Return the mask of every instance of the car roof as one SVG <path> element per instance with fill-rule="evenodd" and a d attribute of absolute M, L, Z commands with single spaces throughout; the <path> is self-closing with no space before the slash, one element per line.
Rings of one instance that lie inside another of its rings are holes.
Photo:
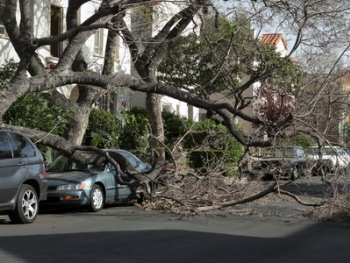
<path fill-rule="evenodd" d="M 18 131 L 7 128 L 1 128 L 0 126 L 0 131 L 10 133 L 14 133 L 24 135 L 23 133 Z"/>

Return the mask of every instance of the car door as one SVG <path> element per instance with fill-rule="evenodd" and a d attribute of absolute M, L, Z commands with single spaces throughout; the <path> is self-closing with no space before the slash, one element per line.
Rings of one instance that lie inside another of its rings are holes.
<path fill-rule="evenodd" d="M 8 133 L 4 132 L 0 132 L 0 204 L 5 206 L 11 202 L 15 197 L 18 189 L 27 176 L 27 172 L 26 168 L 25 161 L 21 156 L 18 148 L 13 148 L 10 142 L 11 142 Z"/>
<path fill-rule="evenodd" d="M 43 177 L 44 168 L 43 165 L 43 158 L 41 154 L 37 148 L 26 138 L 20 134 L 12 133 L 11 136 L 11 144 L 13 144 L 13 148 L 15 148 L 19 149 L 21 157 L 23 158 L 23 162 L 25 162 L 27 170 L 27 174 L 28 178 L 34 178 L 37 180 Z"/>
<path fill-rule="evenodd" d="M 107 199 L 117 200 L 124 199 L 128 198 L 131 193 L 131 192 L 128 186 L 126 185 L 122 185 L 117 182 L 116 175 L 116 171 L 114 166 L 110 163 L 108 163 L 107 166 L 107 168 L 112 175 L 113 173 L 113 176 L 108 179 L 111 183 L 109 184 L 115 188 L 113 189 L 107 190 Z M 131 179 L 124 175 L 122 175 L 122 179 L 125 180 L 129 180 Z"/>

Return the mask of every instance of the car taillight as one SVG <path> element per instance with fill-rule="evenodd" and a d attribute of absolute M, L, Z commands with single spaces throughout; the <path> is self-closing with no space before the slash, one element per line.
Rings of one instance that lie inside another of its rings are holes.
<path fill-rule="evenodd" d="M 44 164 L 43 166 L 43 176 L 46 177 L 47 175 L 46 169 Z"/>

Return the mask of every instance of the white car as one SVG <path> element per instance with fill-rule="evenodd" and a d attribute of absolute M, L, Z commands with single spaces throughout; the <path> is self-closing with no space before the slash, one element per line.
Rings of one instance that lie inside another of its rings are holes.
<path fill-rule="evenodd" d="M 350 162 L 350 157 L 341 147 L 337 146 L 324 146 L 320 148 L 317 146 L 313 146 L 306 150 L 309 161 L 313 162 L 315 171 L 321 168 L 326 172 L 333 172 L 339 169 L 344 170 L 349 166 Z M 320 153 L 320 149 L 322 149 L 321 155 Z"/>

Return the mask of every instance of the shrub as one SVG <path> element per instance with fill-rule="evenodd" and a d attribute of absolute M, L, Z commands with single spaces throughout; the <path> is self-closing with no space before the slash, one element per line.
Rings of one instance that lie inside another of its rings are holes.
<path fill-rule="evenodd" d="M 282 141 L 283 145 L 297 146 L 301 146 L 305 149 L 309 148 L 311 146 L 316 144 L 316 141 L 313 139 L 308 135 L 300 133 L 299 133 L 295 135 Z"/>
<path fill-rule="evenodd" d="M 3 117 L 4 124 L 5 123 L 16 126 L 21 126 L 52 133 L 58 135 L 63 135 L 67 124 L 71 122 L 74 118 L 71 109 L 64 109 L 50 103 L 51 95 L 51 91 L 42 91 L 40 92 L 30 93 L 26 94 L 14 102 L 6 112 Z M 15 60 L 10 60 L 0 68 L 0 89 L 14 76 L 18 63 L 13 62 Z M 35 142 L 40 150 L 43 154 L 46 162 L 50 162 L 54 156 L 53 151 L 50 147 L 42 145 L 38 142 Z"/>
<path fill-rule="evenodd" d="M 149 147 L 149 122 L 147 118 L 145 109 L 135 107 L 128 111 L 123 111 L 123 126 L 119 138 L 119 144 L 120 148 L 129 150 L 137 154 L 137 152 L 144 152 L 144 148 L 145 149 Z"/>
<path fill-rule="evenodd" d="M 164 129 L 165 143 L 169 148 L 173 148 L 173 147 L 180 138 L 185 135 L 185 134 L 193 124 L 193 121 L 174 113 L 163 111 L 162 114 Z"/>
<path fill-rule="evenodd" d="M 184 147 L 189 151 L 188 155 L 189 163 L 192 167 L 197 168 L 207 167 L 212 169 L 216 168 L 225 169 L 232 167 L 239 159 L 243 151 L 242 145 L 234 139 L 225 126 L 216 124 L 210 120 L 206 120 L 194 124 L 192 132 L 185 139 Z"/>
<path fill-rule="evenodd" d="M 104 110 L 93 108 L 89 117 L 89 123 L 83 140 L 83 144 L 88 145 L 94 146 L 100 148 L 118 148 L 119 139 L 118 136 L 121 132 L 121 122 L 117 117 L 110 113 Z"/>

